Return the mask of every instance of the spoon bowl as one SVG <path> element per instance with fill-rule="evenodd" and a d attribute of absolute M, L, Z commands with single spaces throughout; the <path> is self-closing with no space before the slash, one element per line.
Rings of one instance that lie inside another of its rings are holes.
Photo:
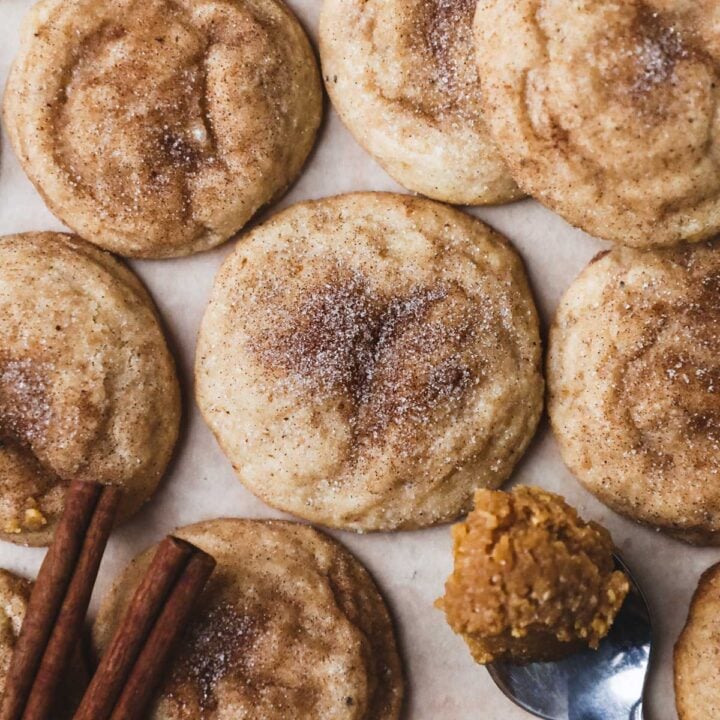
<path fill-rule="evenodd" d="M 489 673 L 500 690 L 513 702 L 530 713 L 545 720 L 643 720 L 643 696 L 651 655 L 651 618 L 645 597 L 622 560 L 615 555 L 616 566 L 627 574 L 631 585 L 630 591 L 607 637 L 602 640 L 598 650 L 587 649 L 559 661 L 519 665 L 507 663 L 494 663 L 488 666 Z"/>

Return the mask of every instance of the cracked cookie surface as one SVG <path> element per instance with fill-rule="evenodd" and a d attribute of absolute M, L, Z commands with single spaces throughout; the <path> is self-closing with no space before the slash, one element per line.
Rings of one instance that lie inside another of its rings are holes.
<path fill-rule="evenodd" d="M 124 492 L 120 513 L 125 518 L 138 509 L 153 493 L 167 465 L 178 434 L 180 407 L 178 382 L 153 303 L 135 275 L 112 256 L 72 236 L 55 233 L 31 233 L 0 238 L 0 538 L 35 545 L 48 544 L 62 509 L 66 484 L 74 478 L 120 485 Z"/>
<path fill-rule="evenodd" d="M 472 24 L 475 3 L 470 0 L 324 0 L 320 25 L 320 41 L 324 80 L 335 107 L 358 142 L 403 186 L 432 198 L 456 204 L 481 204 L 507 202 L 521 195 L 487 132 L 480 102 L 480 83 L 474 58 Z"/>
<path fill-rule="evenodd" d="M 272 218 L 242 240 L 220 270 L 201 328 L 196 359 L 196 392 L 200 408 L 243 483 L 269 504 L 315 522 L 356 530 L 407 529 L 449 521 L 468 509 L 475 487 L 497 487 L 505 481 L 535 431 L 542 404 L 543 387 L 537 315 L 521 261 L 508 242 L 473 217 L 431 201 L 384 193 L 359 193 L 296 205 Z"/>
<path fill-rule="evenodd" d="M 213 555 L 218 565 L 199 601 L 148 718 L 155 720 L 202 720 L 240 718 L 248 720 L 396 720 L 400 715 L 404 687 L 401 663 L 388 611 L 370 575 L 346 549 L 330 538 L 308 526 L 286 522 L 221 519 L 184 527 L 174 534 Z M 152 556 L 152 549 L 138 557 L 119 578 L 102 604 L 93 631 L 95 648 L 101 652 L 108 642 Z"/>
<path fill-rule="evenodd" d="M 612 509 L 690 542 L 720 545 L 720 298 L 720 246 L 715 242 L 654 251 L 617 248 L 592 262 L 573 283 L 562 300 L 550 333 L 547 369 L 549 416 L 564 460 L 578 479 Z"/>
<path fill-rule="evenodd" d="M 10 138 L 27 173 L 52 210 L 82 237 L 119 254 L 143 257 L 163 257 L 191 254 L 221 243 L 243 226 L 261 207 L 279 195 L 297 177 L 314 141 L 322 110 L 319 74 L 311 47 L 300 25 L 281 0 L 101 0 L 44 0 L 33 7 L 24 25 L 20 51 L 11 72 L 5 96 L 4 115 Z"/>
<path fill-rule="evenodd" d="M 669 245 L 706 239 L 720 230 L 720 121 L 717 110 L 720 87 L 720 2 L 676 0 L 581 0 L 480 0 L 476 15 L 477 60 L 483 82 L 483 104 L 491 133 L 520 186 L 573 224 L 599 237 L 637 247 Z"/>

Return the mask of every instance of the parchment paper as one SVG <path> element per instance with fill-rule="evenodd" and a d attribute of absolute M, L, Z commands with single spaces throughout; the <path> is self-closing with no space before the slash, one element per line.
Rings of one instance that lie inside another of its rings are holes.
<path fill-rule="evenodd" d="M 243 489 L 201 418 L 193 400 L 192 371 L 196 335 L 216 270 L 234 244 L 234 240 L 217 250 L 182 260 L 131 262 L 150 290 L 162 313 L 177 360 L 184 391 L 183 430 L 176 457 L 163 486 L 144 510 L 112 536 L 92 603 L 94 609 L 115 575 L 130 558 L 177 526 L 215 517 L 283 517 Z M 523 720 L 529 716 L 506 700 L 493 684 L 485 670 L 472 662 L 463 642 L 448 629 L 441 613 L 432 607 L 451 568 L 451 546 L 448 526 L 415 532 L 366 535 L 334 532 L 366 565 L 380 584 L 396 618 L 408 680 L 405 720 Z M 536 439 L 515 474 L 512 481 L 543 486 L 566 496 L 584 515 L 606 525 L 651 601 L 656 631 L 647 720 L 676 720 L 672 690 L 672 646 L 685 620 L 689 601 L 702 571 L 720 558 L 720 550 L 696 550 L 618 517 L 583 490 L 563 466 L 547 424 L 544 420 Z M 526 261 L 545 328 L 565 287 L 604 244 L 576 230 L 532 200 L 526 200 L 508 206 L 471 210 L 513 241 Z M 355 142 L 327 103 L 325 120 L 315 152 L 298 182 L 281 202 L 270 208 L 261 218 L 295 202 L 355 190 L 390 190 L 403 192 Z M 4 134 L 0 159 L 0 234 L 63 229 L 25 177 Z M 9 66 L 17 48 L 19 25 L 32 0 L 0 0 L 0 86 L 4 87 Z M 0 542 L 0 566 L 34 577 L 44 552 Z M 289 0 L 315 41 L 321 0 Z"/>

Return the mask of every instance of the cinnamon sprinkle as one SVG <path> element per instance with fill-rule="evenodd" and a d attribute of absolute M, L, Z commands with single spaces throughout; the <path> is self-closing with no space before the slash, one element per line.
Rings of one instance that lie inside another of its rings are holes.
<path fill-rule="evenodd" d="M 441 98 L 438 112 L 455 114 L 468 123 L 480 119 L 477 101 L 480 90 L 474 55 L 473 21 L 476 4 L 473 0 L 421 0 L 417 11 L 425 17 L 418 27 L 418 34 L 415 44 L 418 52 L 425 46 L 429 52 L 432 61 L 428 69 L 433 86 Z"/>
<path fill-rule="evenodd" d="M 49 392 L 46 367 L 27 358 L 0 358 L 0 438 L 7 438 L 23 444 L 29 444 L 42 438 L 50 422 L 52 413 L 47 397 Z"/>
<path fill-rule="evenodd" d="M 455 285 L 419 286 L 394 297 L 387 297 L 375 291 L 361 274 L 338 271 L 333 277 L 305 292 L 294 309 L 279 308 L 273 324 L 262 330 L 251 342 L 251 348 L 265 365 L 281 370 L 291 385 L 299 391 L 323 398 L 340 397 L 350 402 L 342 404 L 358 437 L 374 442 L 388 426 L 407 430 L 427 422 L 430 414 L 444 404 L 460 401 L 466 388 L 481 381 L 482 359 L 477 356 L 476 340 L 489 314 Z"/>
<path fill-rule="evenodd" d="M 220 681 L 231 674 L 242 674 L 248 670 L 247 663 L 251 655 L 250 650 L 260 630 L 258 617 L 245 613 L 228 600 L 199 611 L 185 638 L 179 656 L 174 665 L 168 683 L 167 696 L 182 701 L 183 690 L 191 688 L 198 704 L 202 718 L 217 708 L 216 688 Z"/>
<path fill-rule="evenodd" d="M 634 51 L 636 77 L 632 87 L 633 92 L 639 94 L 646 93 L 655 87 L 665 84 L 673 77 L 677 63 L 681 60 L 689 56 L 680 29 L 663 21 L 658 13 L 644 8 L 637 14 L 635 34 L 638 39 Z"/>
<path fill-rule="evenodd" d="M 446 92 L 452 93 L 457 89 L 458 77 L 462 69 L 455 58 L 456 52 L 456 47 L 460 40 L 468 42 L 476 3 L 472 0 L 425 0 L 428 16 L 427 26 L 425 32 L 427 42 L 433 54 L 437 60 L 437 65 L 434 69 L 441 86 Z M 468 61 L 473 59 L 468 57 Z"/>

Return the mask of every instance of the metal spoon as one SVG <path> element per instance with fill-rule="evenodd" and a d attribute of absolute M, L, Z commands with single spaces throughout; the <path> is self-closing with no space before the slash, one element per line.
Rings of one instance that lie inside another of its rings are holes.
<path fill-rule="evenodd" d="M 487 667 L 496 684 L 510 700 L 530 713 L 545 720 L 643 720 L 643 695 L 651 654 L 651 620 L 647 603 L 640 589 L 621 559 L 615 555 L 616 565 L 630 577 L 631 590 L 608 636 L 602 641 L 598 650 L 588 649 L 557 662 L 537 663 L 522 666 L 505 663 L 494 663 Z"/>

